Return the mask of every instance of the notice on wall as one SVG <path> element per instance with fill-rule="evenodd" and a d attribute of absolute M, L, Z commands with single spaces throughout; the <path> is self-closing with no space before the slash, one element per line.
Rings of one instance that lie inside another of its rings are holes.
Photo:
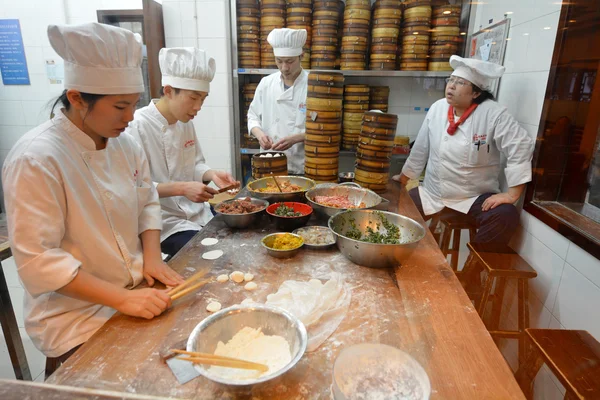
<path fill-rule="evenodd" d="M 30 85 L 30 81 L 25 54 L 20 25 L 19 20 L 15 19 L 0 19 L 0 71 L 4 85 Z"/>
<path fill-rule="evenodd" d="M 46 75 L 49 80 L 50 84 L 61 84 L 64 79 L 64 64 L 61 62 L 57 62 L 52 59 L 46 59 Z"/>

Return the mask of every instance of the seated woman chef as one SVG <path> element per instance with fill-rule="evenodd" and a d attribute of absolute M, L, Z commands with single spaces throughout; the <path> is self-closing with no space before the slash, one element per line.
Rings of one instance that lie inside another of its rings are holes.
<path fill-rule="evenodd" d="M 156 279 L 168 285 L 178 285 L 183 279 L 162 261 L 159 240 L 161 225 L 160 205 L 143 150 L 132 137 L 122 132 L 132 118 L 140 93 L 144 91 L 142 71 L 142 45 L 140 36 L 124 29 L 96 23 L 82 25 L 48 26 L 48 38 L 53 48 L 65 61 L 65 90 L 59 99 L 63 106 L 52 119 L 25 134 L 14 146 L 7 157 L 2 173 L 11 247 L 25 291 L 25 328 L 37 348 L 54 361 L 62 362 L 99 329 L 117 310 L 128 315 L 150 319 L 162 313 L 171 303 L 166 291 L 149 288 L 130 291 L 145 279 L 152 285 Z"/>
<path fill-rule="evenodd" d="M 474 242 L 507 243 L 518 225 L 518 214 L 514 204 L 522 194 L 526 183 L 532 179 L 531 164 L 534 142 L 529 135 L 507 111 L 494 100 L 489 90 L 491 83 L 503 74 L 505 67 L 489 62 L 452 56 L 449 61 L 454 70 L 446 85 L 446 97 L 434 103 L 429 110 L 401 174 L 392 178 L 404 184 L 410 179 L 418 179 L 427 164 L 424 184 L 408 192 L 423 217 L 442 211 L 446 207 L 467 215 L 475 221 L 478 229 Z M 506 193 L 500 193 L 499 175 L 501 168 L 501 154 L 507 159 L 504 173 L 509 187 Z"/>
<path fill-rule="evenodd" d="M 204 50 L 191 48 L 162 48 L 159 53 L 159 63 L 162 75 L 162 95 L 160 99 L 151 101 L 149 105 L 138 110 L 126 131 L 132 135 L 144 149 L 149 162 L 151 176 L 159 194 L 162 210 L 163 229 L 161 233 L 161 249 L 164 254 L 174 255 L 205 225 L 213 218 L 208 201 L 218 192 L 207 184 L 213 181 L 220 189 L 237 183 L 229 173 L 212 169 L 207 165 L 192 121 L 199 111 L 209 94 L 210 84 L 214 77 L 216 68 L 214 59 L 208 57 Z"/>
<path fill-rule="evenodd" d="M 302 50 L 307 38 L 307 31 L 303 29 L 298 30 L 285 28 L 272 30 L 266 39 L 272 47 L 279 71 L 263 78 L 257 86 L 254 97 L 248 112 L 248 131 L 258 139 L 262 149 L 266 150 L 285 151 L 288 162 L 288 172 L 294 174 L 304 174 L 304 146 L 305 134 L 306 102 L 308 83 L 308 72 L 303 70 L 301 66 Z"/>

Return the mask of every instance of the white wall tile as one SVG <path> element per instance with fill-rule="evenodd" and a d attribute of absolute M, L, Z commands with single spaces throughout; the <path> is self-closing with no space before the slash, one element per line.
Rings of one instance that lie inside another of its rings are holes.
<path fill-rule="evenodd" d="M 24 134 L 31 129 L 31 127 L 25 126 L 16 126 L 0 125 L 0 149 L 5 150 L 10 150 L 19 139 Z"/>
<path fill-rule="evenodd" d="M 162 3 L 164 4 L 162 5 L 163 13 L 163 19 L 165 35 L 165 39 L 172 38 L 182 38 L 182 32 L 180 10 L 180 2 L 176 1 Z"/>
<path fill-rule="evenodd" d="M 0 101 L 0 124 L 5 125 L 21 126 L 26 125 L 26 120 L 21 101 Z"/>
<path fill-rule="evenodd" d="M 550 329 L 566 329 L 565 327 L 561 325 L 558 319 L 552 315 L 551 318 L 550 323 L 548 327 Z"/>
<path fill-rule="evenodd" d="M 26 58 L 27 66 L 29 73 L 45 73 L 45 63 L 43 57 L 43 46 L 24 46 L 25 54 Z"/>
<path fill-rule="evenodd" d="M 96 10 L 101 8 L 101 0 L 89 0 L 85 1 L 77 0 L 65 0 L 66 10 L 66 14 L 68 18 L 67 23 L 73 23 L 72 20 L 75 19 L 85 19 L 89 21 L 97 21 L 97 17 Z"/>
<path fill-rule="evenodd" d="M 226 21 L 226 5 L 222 2 L 207 1 L 207 2 L 198 2 L 198 38 L 226 38 L 230 36 L 227 27 L 228 25 Z"/>
<path fill-rule="evenodd" d="M 180 10 L 180 23 L 181 27 L 182 37 L 186 38 L 196 37 L 196 27 L 195 2 L 179 2 Z M 200 6 L 198 6 L 198 13 L 200 13 Z"/>
<path fill-rule="evenodd" d="M 552 311 L 559 285 L 564 264 L 564 260 L 562 259 L 536 238 L 528 233 L 525 238 L 520 254 L 522 258 L 530 264 L 536 271 L 538 276 L 530 281 L 529 285 L 532 290 L 545 307 Z"/>
<path fill-rule="evenodd" d="M 551 62 L 553 53 L 560 13 L 556 12 L 531 21 L 530 25 L 531 30 L 527 48 L 527 55 L 520 61 L 523 65 L 523 71 L 544 71 L 548 70 Z"/>
<path fill-rule="evenodd" d="M 184 47 L 199 47 L 196 39 L 192 37 L 183 37 L 185 38 L 181 38 L 181 46 Z"/>
<path fill-rule="evenodd" d="M 529 220 L 527 231 L 544 244 L 561 258 L 566 259 L 570 241 L 541 221 L 532 216 Z M 600 279 L 600 268 L 598 271 Z"/>
<path fill-rule="evenodd" d="M 50 112 L 49 106 L 48 108 L 49 103 L 44 101 L 22 101 L 22 107 L 24 112 L 25 118 L 25 125 L 36 126 L 48 120 Z"/>
<path fill-rule="evenodd" d="M 549 71 L 522 73 L 521 88 L 517 93 L 519 97 L 519 109 L 515 117 L 520 122 L 532 125 L 539 125 L 540 121 L 541 113 L 544 101 L 546 88 L 548 80 Z"/>
<path fill-rule="evenodd" d="M 205 140 L 216 139 L 221 139 L 229 137 L 231 129 L 231 121 L 229 117 L 229 107 L 225 107 L 203 106 L 202 109 L 194 120 L 194 126 L 201 143 Z"/>
<path fill-rule="evenodd" d="M 389 79 L 370 83 L 374 86 L 390 86 L 390 92 L 388 100 L 388 107 L 410 107 L 411 101 L 410 95 L 412 87 L 412 78 L 400 78 L 398 79 Z"/>
<path fill-rule="evenodd" d="M 438 100 L 444 97 L 445 86 L 444 85 L 440 91 L 439 86 L 439 79 L 433 78 L 414 78 L 411 80 L 410 99 L 410 106 L 413 107 L 423 107 L 421 108 L 429 107 Z"/>
<path fill-rule="evenodd" d="M 424 107 L 412 107 L 410 110 L 409 120 L 407 130 L 407 136 L 411 137 L 411 141 L 416 138 L 426 116 L 426 112 Z M 414 109 L 416 108 L 421 108 L 418 110 Z"/>
<path fill-rule="evenodd" d="M 600 288 L 594 284 L 569 264 L 565 262 L 565 265 L 556 300 L 552 313 L 567 329 L 579 329 L 586 330 L 599 341 L 600 339 L 600 318 L 597 318 L 598 314 L 598 304 L 600 304 Z"/>
<path fill-rule="evenodd" d="M 398 120 L 396 134 L 397 135 L 405 136 L 408 135 L 408 127 L 410 116 L 410 107 L 396 107 L 388 106 L 388 113 L 394 114 L 398 116 Z"/>
<path fill-rule="evenodd" d="M 143 9 L 143 0 L 101 0 L 100 9 Z"/>
<path fill-rule="evenodd" d="M 511 73 L 503 75 L 498 92 L 498 102 L 502 105 L 506 107 L 509 114 L 518 120 L 518 114 L 520 106 L 520 94 L 523 77 L 523 74 L 519 73 Z"/>
<path fill-rule="evenodd" d="M 506 69 L 505 73 L 523 72 L 525 63 L 523 62 L 527 57 L 527 53 L 530 35 L 524 35 L 524 33 L 528 33 L 528 28 L 526 28 L 525 24 L 520 26 L 511 27 L 509 31 L 509 40 L 507 42 L 504 65 Z"/>
<path fill-rule="evenodd" d="M 24 46 L 41 46 L 47 43 L 47 37 L 46 32 L 47 26 L 43 27 L 40 26 L 40 20 L 33 18 L 29 17 L 25 17 L 19 18 L 18 14 L 12 17 L 20 19 L 21 32 Z"/>
<path fill-rule="evenodd" d="M 165 45 L 167 48 L 176 47 L 182 47 L 183 45 L 183 38 L 179 37 L 165 37 Z"/>
<path fill-rule="evenodd" d="M 600 287 L 600 260 L 599 260 L 573 243 L 570 244 L 566 257 L 567 264 L 568 263 L 597 286 Z"/>
<path fill-rule="evenodd" d="M 208 106 L 224 106 L 229 107 L 232 103 L 232 99 L 230 79 L 230 75 L 225 73 L 216 73 L 214 78 L 211 84 L 211 89 L 210 94 L 205 103 Z"/>
<path fill-rule="evenodd" d="M 209 56 L 214 58 L 216 63 L 216 73 L 230 73 L 231 69 L 230 53 L 231 49 L 230 42 L 224 38 L 199 38 L 197 44 L 198 47 L 205 50 Z"/>

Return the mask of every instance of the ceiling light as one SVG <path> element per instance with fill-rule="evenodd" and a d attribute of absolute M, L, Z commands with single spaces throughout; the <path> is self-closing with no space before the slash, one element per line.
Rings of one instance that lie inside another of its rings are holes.
<path fill-rule="evenodd" d="M 528 36 L 531 34 L 527 33 L 524 33 L 523 36 Z"/>
<path fill-rule="evenodd" d="M 443 14 L 447 15 L 452 13 L 451 12 L 450 10 L 445 10 L 447 11 L 443 11 Z"/>
<path fill-rule="evenodd" d="M 508 11 L 504 13 L 507 15 L 510 15 L 514 13 L 512 11 Z"/>
<path fill-rule="evenodd" d="M 462 36 L 466 35 L 466 32 L 460 32 L 460 35 L 464 35 Z"/>
<path fill-rule="evenodd" d="M 552 28 L 548 26 L 543 28 L 545 30 L 549 30 Z"/>
<path fill-rule="evenodd" d="M 413 32 L 414 35 L 418 35 L 420 33 L 418 32 Z"/>
<path fill-rule="evenodd" d="M 567 22 L 571 23 L 574 23 L 578 22 L 574 19 L 572 19 Z"/>

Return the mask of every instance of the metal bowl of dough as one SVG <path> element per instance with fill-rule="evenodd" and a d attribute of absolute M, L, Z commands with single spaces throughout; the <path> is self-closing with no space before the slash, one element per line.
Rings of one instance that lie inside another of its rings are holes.
<path fill-rule="evenodd" d="M 247 188 L 251 195 L 251 196 L 263 199 L 269 201 L 270 203 L 281 202 L 299 202 L 306 203 L 305 193 L 309 190 L 315 187 L 316 183 L 311 179 L 299 176 L 275 176 L 280 185 L 287 180 L 291 184 L 299 186 L 300 190 L 292 192 L 279 192 L 277 188 L 269 188 L 268 184 L 274 185 L 273 177 L 266 177 L 248 183 Z M 269 191 L 261 191 L 261 190 L 269 189 Z"/>
<path fill-rule="evenodd" d="M 248 327 L 256 329 L 260 328 L 265 335 L 275 335 L 283 337 L 290 345 L 291 361 L 282 368 L 278 370 L 259 377 L 241 380 L 234 380 L 225 378 L 211 371 L 211 366 L 195 364 L 195 369 L 204 377 L 218 383 L 235 386 L 243 386 L 256 384 L 268 381 L 284 374 L 296 365 L 306 351 L 307 343 L 307 332 L 303 323 L 292 314 L 278 307 L 255 304 L 250 305 L 237 305 L 222 310 L 206 318 L 197 325 L 188 338 L 186 350 L 213 354 L 219 342 L 227 343 L 232 337 L 244 327 Z"/>
<path fill-rule="evenodd" d="M 382 209 L 387 209 L 390 202 L 369 189 L 365 189 L 354 183 L 345 183 L 329 187 L 319 187 L 309 190 L 306 194 L 306 199 L 313 209 L 316 215 L 326 220 L 338 213 L 348 209 L 326 206 L 316 202 L 316 196 L 343 196 L 348 198 L 351 203 L 365 203 L 365 207 L 357 207 L 352 209 L 369 209 L 373 208 Z"/>
<path fill-rule="evenodd" d="M 373 210 L 353 210 L 339 213 L 329 219 L 328 225 L 337 238 L 337 245 L 341 253 L 348 259 L 356 264 L 372 268 L 386 268 L 401 265 L 411 254 L 418 245 L 419 241 L 425 236 L 426 230 L 421 224 L 407 217 L 390 212 Z M 354 229 L 352 225 L 364 236 L 368 228 L 385 234 L 387 230 L 383 227 L 382 218 L 399 228 L 400 236 L 399 244 L 386 244 L 370 243 L 354 239 L 347 236 L 349 231 Z"/>
<path fill-rule="evenodd" d="M 222 205 L 234 202 L 234 201 L 241 200 L 241 199 L 232 199 L 224 201 L 214 207 L 215 212 L 222 217 L 227 226 L 236 229 L 242 229 L 248 227 L 258 220 L 269 205 L 268 201 L 262 199 L 250 198 L 251 204 L 263 206 L 259 210 L 251 213 L 237 214 L 233 214 L 223 213 L 218 210 L 222 207 Z"/>

